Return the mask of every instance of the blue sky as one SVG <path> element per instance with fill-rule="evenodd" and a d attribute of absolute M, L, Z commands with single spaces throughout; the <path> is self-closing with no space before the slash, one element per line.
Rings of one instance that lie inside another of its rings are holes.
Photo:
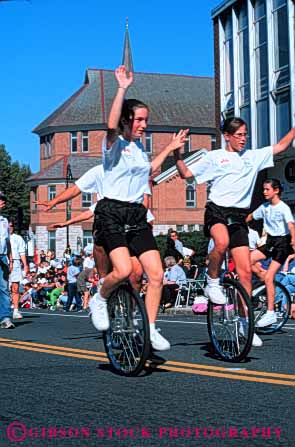
<path fill-rule="evenodd" d="M 0 2 L 0 103 L 1 107 L 0 130 L 0 143 L 5 145 L 13 160 L 29 164 L 34 173 L 39 170 L 39 137 L 31 132 L 34 127 L 42 121 L 82 85 L 86 68 L 99 68 L 114 69 L 121 61 L 126 15 L 129 19 L 129 28 L 135 71 L 213 76 L 213 34 L 211 11 L 221 0 L 186 0 L 179 2 L 152 0 L 141 2 L 136 1 L 64 0 L 35 0 L 25 1 L 17 0 L 6 2 Z"/>

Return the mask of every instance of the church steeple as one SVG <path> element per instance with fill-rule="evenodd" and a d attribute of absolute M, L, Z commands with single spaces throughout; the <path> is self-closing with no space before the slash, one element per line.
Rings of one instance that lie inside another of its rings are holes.
<path fill-rule="evenodd" d="M 131 49 L 129 33 L 128 20 L 128 18 L 126 18 L 125 36 L 124 43 L 123 54 L 122 65 L 125 65 L 127 70 L 127 72 L 132 72 L 134 71 L 133 66 L 132 54 Z"/>

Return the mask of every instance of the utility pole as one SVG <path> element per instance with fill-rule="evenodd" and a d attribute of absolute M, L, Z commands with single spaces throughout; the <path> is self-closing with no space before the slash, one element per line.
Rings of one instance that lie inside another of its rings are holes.
<path fill-rule="evenodd" d="M 73 179 L 71 168 L 71 166 L 68 162 L 67 166 L 66 175 L 66 189 L 68 189 L 69 185 L 69 184 Z M 71 206 L 70 201 L 67 201 L 66 206 L 66 220 L 69 220 L 71 217 Z M 68 249 L 70 244 L 69 243 L 69 227 L 67 224 L 66 229 L 66 249 Z"/>

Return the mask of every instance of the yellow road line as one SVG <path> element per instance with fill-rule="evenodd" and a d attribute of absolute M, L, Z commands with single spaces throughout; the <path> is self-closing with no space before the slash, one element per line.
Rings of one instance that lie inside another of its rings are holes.
<path fill-rule="evenodd" d="M 266 383 L 291 386 L 295 386 L 294 375 L 275 373 L 271 373 L 262 371 L 246 370 L 239 370 L 229 371 L 229 369 L 224 367 L 196 364 L 173 361 L 168 361 L 163 365 L 156 365 L 157 369 L 161 369 L 169 371 L 179 372 L 196 375 L 209 376 L 224 378 L 254 382 Z M 85 359 L 97 361 L 108 362 L 106 354 L 102 352 L 66 347 L 28 342 L 10 339 L 0 338 L 0 346 L 36 352 L 46 353 L 68 357 Z M 280 379 L 290 379 L 288 380 L 278 380 Z"/>

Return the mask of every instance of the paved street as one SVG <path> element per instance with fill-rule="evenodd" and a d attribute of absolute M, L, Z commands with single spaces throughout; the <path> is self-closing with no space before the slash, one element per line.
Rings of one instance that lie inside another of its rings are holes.
<path fill-rule="evenodd" d="M 15 330 L 1 330 L 0 335 L 1 381 L 0 434 L 0 446 L 22 445 L 27 446 L 168 446 L 294 446 L 293 428 L 295 419 L 294 387 L 295 383 L 295 358 L 294 354 L 295 324 L 291 319 L 283 333 L 263 337 L 264 347 L 252 349 L 246 363 L 230 364 L 215 359 L 210 352 L 205 318 L 192 315 L 159 315 L 158 324 L 164 335 L 172 342 L 172 350 L 160 355 L 166 361 L 156 369 L 148 369 L 142 376 L 135 378 L 121 377 L 110 372 L 100 335 L 93 328 L 86 314 L 65 314 L 38 310 L 25 312 L 25 318 L 19 322 Z"/>

